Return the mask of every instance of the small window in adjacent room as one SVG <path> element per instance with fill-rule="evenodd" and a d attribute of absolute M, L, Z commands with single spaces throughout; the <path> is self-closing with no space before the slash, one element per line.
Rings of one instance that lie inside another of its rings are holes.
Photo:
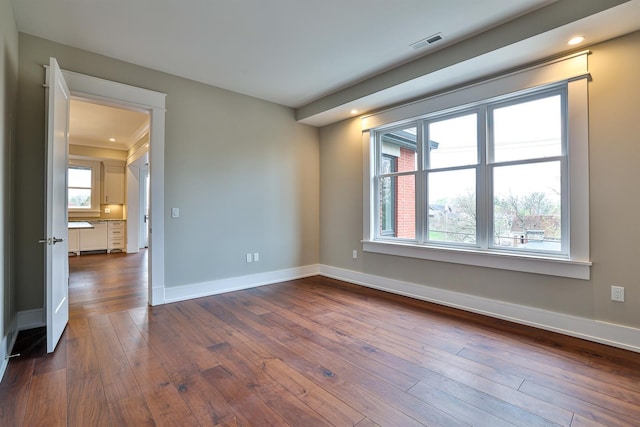
<path fill-rule="evenodd" d="M 72 216 L 94 216 L 100 213 L 100 186 L 101 182 L 100 175 L 100 162 L 91 160 L 79 159 L 69 159 L 67 179 L 68 210 Z"/>
<path fill-rule="evenodd" d="M 92 169 L 88 167 L 69 166 L 68 171 L 68 209 L 91 209 L 93 196 L 92 193 Z"/>

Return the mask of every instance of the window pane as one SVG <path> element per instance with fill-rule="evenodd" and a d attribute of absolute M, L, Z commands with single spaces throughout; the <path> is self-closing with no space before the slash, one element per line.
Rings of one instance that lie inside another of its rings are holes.
<path fill-rule="evenodd" d="M 495 109 L 493 115 L 494 161 L 498 162 L 558 156 L 562 154 L 562 124 L 561 95 L 556 95 L 549 97 Z"/>
<path fill-rule="evenodd" d="M 415 175 L 406 175 L 404 176 L 380 178 L 380 229 L 378 230 L 380 236 L 395 237 L 405 239 L 415 239 L 416 218 L 415 213 Z"/>
<path fill-rule="evenodd" d="M 429 145 L 430 169 L 477 164 L 478 162 L 477 114 L 473 114 L 467 115 L 430 123 L 428 131 L 429 137 Z"/>
<path fill-rule="evenodd" d="M 383 154 L 381 162 L 381 174 L 388 174 L 392 173 L 397 172 L 396 164 L 397 160 L 397 158 L 389 155 Z"/>
<path fill-rule="evenodd" d="M 496 167 L 493 172 L 494 176 L 494 198 L 493 202 L 494 220 L 494 246 L 519 248 L 532 250 L 555 251 L 561 251 L 561 165 L 559 161 L 510 166 Z"/>
<path fill-rule="evenodd" d="M 476 243 L 476 197 L 475 193 L 476 179 L 476 172 L 474 168 L 454 171 L 436 172 L 428 174 L 428 189 L 429 193 L 428 210 L 428 240 L 441 242 Z"/>
<path fill-rule="evenodd" d="M 380 202 L 381 206 L 380 229 L 380 235 L 395 236 L 395 208 L 396 186 L 396 177 L 385 177 L 380 179 Z M 381 173 L 386 174 L 396 172 L 396 165 L 395 167 L 396 158 L 388 155 L 383 155 L 382 158 Z"/>
<path fill-rule="evenodd" d="M 91 189 L 82 189 L 68 188 L 68 208 L 74 208 L 87 209 L 91 208 Z"/>
<path fill-rule="evenodd" d="M 392 157 L 396 159 L 397 172 L 412 172 L 417 170 L 417 144 L 416 146 L 417 133 L 416 126 L 403 129 L 398 129 L 384 133 L 381 137 L 381 143 L 382 155 Z M 386 173 L 382 171 L 379 173 Z"/>
<path fill-rule="evenodd" d="M 68 170 L 68 187 L 74 187 L 91 188 L 91 176 L 92 172 L 91 168 L 69 167 Z"/>

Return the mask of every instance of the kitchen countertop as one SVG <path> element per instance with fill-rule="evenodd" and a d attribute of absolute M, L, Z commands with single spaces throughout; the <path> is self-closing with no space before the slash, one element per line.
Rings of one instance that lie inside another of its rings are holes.
<path fill-rule="evenodd" d="M 94 229 L 93 225 L 86 221 L 69 221 L 68 224 L 68 228 L 71 229 Z"/>
<path fill-rule="evenodd" d="M 71 218 L 70 217 L 69 222 L 89 222 L 108 221 L 126 221 L 126 219 L 110 218 Z"/>

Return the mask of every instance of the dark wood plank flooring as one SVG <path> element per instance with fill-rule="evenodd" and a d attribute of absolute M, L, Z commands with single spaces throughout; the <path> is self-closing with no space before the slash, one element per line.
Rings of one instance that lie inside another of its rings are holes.
<path fill-rule="evenodd" d="M 22 331 L 17 349 L 23 356 L 11 360 L 0 389 L 0 426 L 328 426 L 636 426 L 640 425 L 640 354 L 630 352 L 319 277 L 315 277 L 156 307 L 146 307 L 146 287 L 136 290 L 144 275 L 134 265 L 146 263 L 144 256 L 119 256 L 72 259 L 71 319 L 56 353 L 44 355 L 43 330 Z M 103 273 L 115 269 L 118 277 Z"/>
<path fill-rule="evenodd" d="M 84 254 L 69 257 L 69 267 L 70 277 L 69 282 L 70 318 L 80 317 L 95 314 L 100 314 L 146 306 L 148 301 L 147 269 L 147 249 L 135 254 L 113 253 Z"/>

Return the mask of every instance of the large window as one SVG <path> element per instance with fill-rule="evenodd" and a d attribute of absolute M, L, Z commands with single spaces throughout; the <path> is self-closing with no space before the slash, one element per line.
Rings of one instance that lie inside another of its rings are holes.
<path fill-rule="evenodd" d="M 450 113 L 436 113 L 409 125 L 375 132 L 378 167 L 376 182 L 379 189 L 379 224 L 377 238 L 406 240 L 439 245 L 468 246 L 473 248 L 564 255 L 567 251 L 565 206 L 567 198 L 563 196 L 567 173 L 566 128 L 566 88 L 560 87 L 491 102 L 485 102 Z"/>
<path fill-rule="evenodd" d="M 507 77 L 502 81 L 491 81 L 479 89 L 475 86 L 446 96 L 409 105 L 404 110 L 414 111 L 422 105 L 429 111 L 413 119 L 400 118 L 402 107 L 363 120 L 370 159 L 370 188 L 365 193 L 370 211 L 365 216 L 364 250 L 381 253 L 580 278 L 589 278 L 588 239 L 588 157 L 586 94 L 587 80 L 575 77 L 510 92 L 501 91 L 502 87 L 519 86 L 534 74 Z M 482 91 L 499 93 L 483 99 L 477 96 Z M 572 66 L 570 73 L 575 73 L 576 58 L 570 58 Z M 367 124 L 378 122 L 379 126 L 366 129 Z M 473 102 L 455 104 L 466 97 Z M 396 118 L 396 124 L 385 122 L 389 118 Z M 559 61 L 546 69 L 557 69 Z"/>

